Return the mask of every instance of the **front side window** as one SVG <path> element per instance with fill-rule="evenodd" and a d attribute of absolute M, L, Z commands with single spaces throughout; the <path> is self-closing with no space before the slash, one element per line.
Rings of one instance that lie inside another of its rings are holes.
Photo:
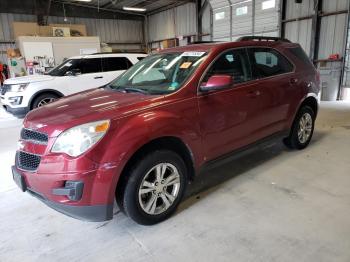
<path fill-rule="evenodd" d="M 66 72 L 79 71 L 77 72 L 81 71 L 81 59 L 68 59 L 61 64 L 54 68 L 48 72 L 48 75 L 55 76 L 64 76 L 68 73 Z"/>
<path fill-rule="evenodd" d="M 132 64 L 128 58 L 124 57 L 109 57 L 107 58 L 103 58 L 103 71 L 105 72 L 114 71 L 125 70 L 129 69 L 132 65 Z"/>
<path fill-rule="evenodd" d="M 110 88 L 117 90 L 129 92 L 140 92 L 150 94 L 166 94 L 171 93 L 181 88 L 189 77 L 191 76 L 206 57 L 207 52 L 177 52 L 173 53 L 162 53 L 153 55 L 145 58 L 132 67 L 108 86 Z"/>
<path fill-rule="evenodd" d="M 237 84 L 251 80 L 251 74 L 249 66 L 248 58 L 245 49 L 234 49 L 236 50 L 231 50 L 221 55 L 214 63 L 208 71 L 203 81 L 207 82 L 210 77 L 214 75 L 229 75 L 233 77 L 233 82 Z"/>
<path fill-rule="evenodd" d="M 266 48 L 248 48 L 249 55 L 252 68 L 253 76 L 256 78 L 263 78 L 290 72 L 293 71 L 293 66 L 287 59 L 274 49 Z"/>

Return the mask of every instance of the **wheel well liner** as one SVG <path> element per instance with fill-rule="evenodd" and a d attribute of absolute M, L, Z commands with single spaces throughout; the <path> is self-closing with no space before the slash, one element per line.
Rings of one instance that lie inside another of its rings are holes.
<path fill-rule="evenodd" d="M 315 116 L 317 116 L 318 110 L 318 103 L 316 98 L 312 96 L 310 96 L 306 98 L 301 104 L 299 108 L 299 109 L 306 105 L 311 107 L 315 114 Z"/>
<path fill-rule="evenodd" d="M 48 93 L 49 94 L 53 94 L 59 97 L 63 97 L 64 95 L 60 92 L 56 90 L 50 89 L 44 89 L 46 90 L 41 90 L 34 94 L 31 98 L 29 102 L 30 109 L 33 109 L 33 104 L 36 98 L 41 95 L 44 94 Z"/>

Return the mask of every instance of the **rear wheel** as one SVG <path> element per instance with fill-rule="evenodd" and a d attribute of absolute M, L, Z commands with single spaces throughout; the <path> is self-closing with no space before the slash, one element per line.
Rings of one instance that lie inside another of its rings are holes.
<path fill-rule="evenodd" d="M 311 140 L 313 134 L 314 128 L 315 118 L 315 114 L 311 107 L 307 106 L 303 106 L 299 111 L 294 121 L 292 129 L 290 134 L 289 137 L 288 137 L 284 139 L 284 143 L 287 147 L 295 149 L 303 149 L 307 147 Z"/>
<path fill-rule="evenodd" d="M 39 95 L 33 102 L 32 109 L 38 108 L 46 105 L 53 102 L 59 98 L 57 95 L 50 93 L 44 93 L 46 94 Z"/>
<path fill-rule="evenodd" d="M 187 182 L 187 170 L 184 162 L 182 158 L 174 152 L 166 150 L 158 150 L 147 155 L 134 165 L 126 182 L 121 201 L 116 202 L 122 202 L 122 210 L 137 223 L 145 225 L 150 225 L 158 223 L 166 219 L 174 213 L 183 196 Z"/>

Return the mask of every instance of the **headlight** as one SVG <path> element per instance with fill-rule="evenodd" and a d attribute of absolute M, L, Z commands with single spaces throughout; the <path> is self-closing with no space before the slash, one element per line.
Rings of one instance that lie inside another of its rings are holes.
<path fill-rule="evenodd" d="M 22 83 L 24 84 L 20 84 L 10 85 L 10 91 L 13 92 L 21 92 L 25 90 L 29 84 L 30 83 Z"/>
<path fill-rule="evenodd" d="M 92 122 L 74 127 L 67 130 L 60 134 L 52 147 L 51 152 L 58 153 L 65 153 L 72 157 L 76 157 L 84 153 L 101 139 L 106 133 L 108 129 L 110 124 L 110 120 L 104 120 L 102 121 Z"/>

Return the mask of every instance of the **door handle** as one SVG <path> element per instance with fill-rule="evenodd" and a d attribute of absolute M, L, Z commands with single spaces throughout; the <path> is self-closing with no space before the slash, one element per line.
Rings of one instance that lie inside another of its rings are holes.
<path fill-rule="evenodd" d="M 290 81 L 291 84 L 296 84 L 298 81 L 298 79 L 296 78 L 291 78 Z"/>
<path fill-rule="evenodd" d="M 94 79 L 102 79 L 104 77 L 102 76 L 98 76 L 94 77 Z"/>
<path fill-rule="evenodd" d="M 258 90 L 254 91 L 249 91 L 247 94 L 247 96 L 251 98 L 255 98 L 261 95 L 261 92 Z"/>

